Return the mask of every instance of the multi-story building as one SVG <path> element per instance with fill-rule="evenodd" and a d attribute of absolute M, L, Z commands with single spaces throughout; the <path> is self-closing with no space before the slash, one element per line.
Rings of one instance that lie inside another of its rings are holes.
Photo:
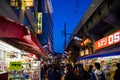
<path fill-rule="evenodd" d="M 52 7 L 51 0 L 41 0 L 41 6 L 42 4 L 41 8 L 38 9 L 41 9 L 37 11 L 41 11 L 43 16 L 41 17 L 43 17 L 42 22 L 43 20 L 42 24 L 43 28 L 42 26 L 42 34 L 40 35 L 38 35 L 38 37 L 40 41 L 42 44 L 42 46 L 43 44 L 45 49 L 46 47 L 47 53 L 52 53 L 53 51 L 53 26 L 52 13 L 53 12 Z"/>
<path fill-rule="evenodd" d="M 98 57 L 101 56 L 101 53 L 106 54 L 106 53 L 110 53 L 112 56 L 112 53 L 116 54 L 120 51 L 116 51 L 119 46 L 119 40 L 120 39 L 115 37 L 117 36 L 119 37 L 120 22 L 119 19 L 120 21 L 120 11 L 119 11 L 120 9 L 119 4 L 120 6 L 120 1 L 118 0 L 93 0 L 93 2 L 82 19 L 79 23 L 75 30 L 74 29 L 73 35 L 72 35 L 66 48 L 67 51 L 71 53 L 71 55 L 75 55 L 75 57 L 79 57 L 78 56 L 81 58 L 83 57 L 87 58 L 86 56 L 92 55 L 94 56 L 98 55 Z M 79 39 L 77 40 L 75 40 L 75 36 L 79 37 Z M 110 36 L 110 35 L 114 35 L 114 38 Z M 116 38 L 118 40 L 116 41 Z M 112 43 L 113 41 L 115 43 Z M 115 36 L 114 34 L 115 31 Z M 109 44 L 110 43 L 112 44 Z"/>
<path fill-rule="evenodd" d="M 37 45 L 41 43 L 42 45 L 46 43 L 47 44 L 49 44 L 49 46 L 53 46 L 53 33 L 52 29 L 53 31 L 52 15 L 52 8 L 49 0 L 1 0 L 0 5 L 0 16 L 2 16 L 6 18 L 8 18 L 14 22 L 20 24 L 29 30 L 32 35 L 34 35 L 35 38 L 39 38 L 40 43 L 36 41 L 37 43 Z M 41 45 L 39 45 L 39 47 L 41 46 L 41 50 L 44 52 Z M 52 52 L 52 48 L 54 47 L 50 47 Z M 7 23 L 6 25 L 6 30 L 7 28 Z"/>

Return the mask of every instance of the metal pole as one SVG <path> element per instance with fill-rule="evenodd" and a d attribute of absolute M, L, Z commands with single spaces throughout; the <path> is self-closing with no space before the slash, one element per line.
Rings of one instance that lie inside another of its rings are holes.
<path fill-rule="evenodd" d="M 65 39 L 64 44 L 64 49 L 66 46 L 66 23 L 64 23 L 64 35 Z"/>

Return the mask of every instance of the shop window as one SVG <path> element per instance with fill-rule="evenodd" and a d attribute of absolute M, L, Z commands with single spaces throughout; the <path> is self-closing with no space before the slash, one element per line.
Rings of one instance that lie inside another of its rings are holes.
<path fill-rule="evenodd" d="M 84 56 L 84 50 L 81 50 L 79 53 L 80 58 L 81 57 Z"/>

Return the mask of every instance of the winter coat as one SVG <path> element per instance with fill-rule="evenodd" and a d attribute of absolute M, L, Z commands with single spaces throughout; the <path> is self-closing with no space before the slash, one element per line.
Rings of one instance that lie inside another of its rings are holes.
<path fill-rule="evenodd" d="M 116 69 L 114 77 L 114 80 L 116 80 L 120 79 L 120 69 Z"/>
<path fill-rule="evenodd" d="M 100 70 L 94 70 L 96 71 L 92 72 L 91 76 L 91 80 L 105 80 L 105 76 L 103 72 Z"/>

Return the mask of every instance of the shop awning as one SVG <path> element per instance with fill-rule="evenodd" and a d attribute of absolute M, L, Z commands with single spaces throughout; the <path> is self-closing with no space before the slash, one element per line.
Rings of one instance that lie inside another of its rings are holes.
<path fill-rule="evenodd" d="M 0 16 L 0 39 L 5 41 L 14 46 L 20 49 L 21 49 L 29 51 L 35 51 L 39 52 L 42 56 L 46 56 L 46 54 L 43 49 L 41 45 L 36 38 L 32 32 L 30 31 L 24 26 L 13 21 L 6 18 L 2 16 Z"/>
<path fill-rule="evenodd" d="M 21 38 L 28 33 L 27 32 L 27 31 L 24 26 L 19 24 L 15 22 L 5 18 L 1 16 L 0 17 L 0 38 Z"/>
<path fill-rule="evenodd" d="M 80 60 L 89 59 L 101 57 L 105 57 L 109 56 L 120 55 L 120 47 L 116 47 L 118 48 L 114 48 L 109 50 L 102 51 L 97 53 L 94 53 L 94 54 L 83 57 L 79 58 L 76 58 L 76 60 Z"/>

